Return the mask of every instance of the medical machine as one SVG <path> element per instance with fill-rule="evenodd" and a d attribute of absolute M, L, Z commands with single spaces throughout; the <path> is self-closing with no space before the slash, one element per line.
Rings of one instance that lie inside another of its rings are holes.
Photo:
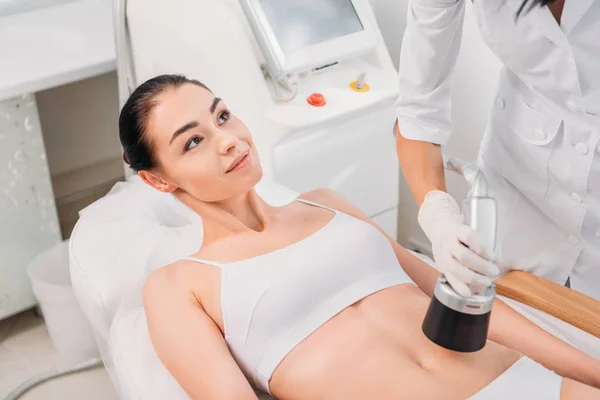
<path fill-rule="evenodd" d="M 248 127 L 252 133 L 266 176 L 299 193 L 327 186 L 341 193 L 361 209 L 393 237 L 397 236 L 399 192 L 399 170 L 392 128 L 395 120 L 394 102 L 397 96 L 397 73 L 383 40 L 369 2 L 365 0 L 183 0 L 167 2 L 160 0 L 116 0 L 117 38 L 120 56 L 118 62 L 121 103 L 139 83 L 160 74 L 181 73 L 204 82 Z"/>
<path fill-rule="evenodd" d="M 474 352 L 482 349 L 486 343 L 492 307 L 495 299 L 495 287 L 493 283 L 481 292 L 475 292 L 471 297 L 463 297 L 456 292 L 448 282 L 445 276 L 441 274 L 436 283 L 432 299 L 422 325 L 423 332 L 433 342 L 447 349 L 462 352 Z M 487 248 L 493 252 L 496 240 L 497 208 L 495 199 L 488 196 L 487 182 L 482 172 L 473 164 L 449 157 L 444 156 L 444 164 L 445 168 L 463 175 L 472 188 L 464 200 L 462 209 L 466 224 L 481 234 Z"/>
<path fill-rule="evenodd" d="M 350 58 L 362 53 L 366 53 L 376 45 L 372 25 L 365 20 L 368 11 L 364 9 L 369 4 L 360 1 L 338 0 L 281 1 L 273 0 L 241 0 L 240 2 L 257 41 L 266 59 L 269 70 L 274 77 L 279 77 L 296 72 L 300 73 L 337 62 L 341 59 Z"/>

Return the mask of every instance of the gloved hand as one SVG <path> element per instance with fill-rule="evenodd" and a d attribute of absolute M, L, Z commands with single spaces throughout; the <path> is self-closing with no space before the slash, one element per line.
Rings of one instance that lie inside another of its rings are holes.
<path fill-rule="evenodd" d="M 435 190 L 427 194 L 419 210 L 418 221 L 424 232 L 431 242 L 434 259 L 439 269 L 446 277 L 449 283 L 456 292 L 465 297 L 481 291 L 491 284 L 492 279 L 499 275 L 499 268 L 492 262 L 494 258 L 493 249 L 486 249 L 485 242 L 479 233 L 463 223 L 463 218 L 458 205 L 452 196 L 443 191 Z"/>

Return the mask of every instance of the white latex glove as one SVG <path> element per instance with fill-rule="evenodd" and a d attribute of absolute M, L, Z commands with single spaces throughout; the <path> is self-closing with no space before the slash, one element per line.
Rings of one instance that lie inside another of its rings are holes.
<path fill-rule="evenodd" d="M 461 296 L 468 297 L 485 289 L 500 272 L 498 267 L 493 263 L 494 257 L 492 249 L 486 249 L 485 242 L 479 233 L 463 223 L 463 218 L 458 205 L 452 196 L 443 191 L 435 190 L 427 194 L 419 210 L 418 221 L 425 234 L 431 242 L 434 259 L 440 271 L 444 274 L 452 288 Z"/>

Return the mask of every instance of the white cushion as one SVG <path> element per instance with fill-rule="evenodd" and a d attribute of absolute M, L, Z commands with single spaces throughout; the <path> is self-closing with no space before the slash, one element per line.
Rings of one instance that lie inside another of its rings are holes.
<path fill-rule="evenodd" d="M 162 365 L 150 344 L 141 299 L 141 288 L 147 275 L 154 270 L 195 252 L 200 247 L 202 238 L 201 218 L 171 195 L 158 192 L 142 182 L 139 177 L 134 176 L 127 181 L 117 183 L 107 195 L 80 212 L 80 218 L 70 238 L 70 270 L 75 294 L 84 313 L 90 322 L 100 351 L 110 376 L 122 398 L 165 399 L 175 399 L 176 384 Z M 255 189 L 268 204 L 279 206 L 288 203 L 297 197 L 296 193 L 273 182 L 262 180 Z M 137 376 L 140 380 L 123 378 L 127 376 Z M 128 343 L 130 348 L 120 346 L 123 342 Z M 162 396 L 155 397 L 156 393 L 166 393 Z M 111 337 L 111 327 L 115 325 Z"/>
<path fill-rule="evenodd" d="M 122 398 L 129 400 L 136 399 L 151 399 L 189 400 L 190 398 L 160 361 L 152 345 L 149 335 L 143 306 L 138 306 L 120 311 L 111 328 L 110 339 L 111 355 L 113 359 L 115 376 L 121 389 Z"/>

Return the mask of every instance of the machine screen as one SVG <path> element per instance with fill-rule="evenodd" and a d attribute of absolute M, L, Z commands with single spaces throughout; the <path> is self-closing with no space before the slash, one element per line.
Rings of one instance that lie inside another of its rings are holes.
<path fill-rule="evenodd" d="M 281 48 L 286 55 L 312 45 L 361 31 L 363 27 L 351 1 L 347 0 L 258 0 Z"/>

